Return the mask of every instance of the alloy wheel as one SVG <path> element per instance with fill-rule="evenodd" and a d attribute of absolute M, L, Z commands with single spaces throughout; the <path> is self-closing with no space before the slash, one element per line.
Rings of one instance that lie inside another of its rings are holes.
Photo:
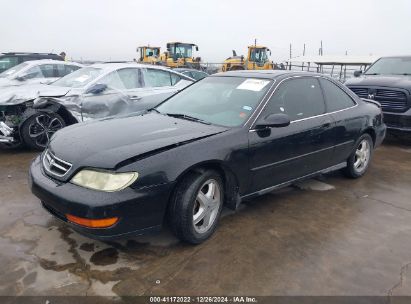
<path fill-rule="evenodd" d="M 37 115 L 35 119 L 30 123 L 29 128 L 29 135 L 35 142 L 38 146 L 42 147 L 46 147 L 52 135 L 57 131 L 63 128 L 64 126 L 63 124 L 58 118 L 50 116 L 45 113 L 43 114 Z"/>
<path fill-rule="evenodd" d="M 217 218 L 222 201 L 220 187 L 217 181 L 213 179 L 209 179 L 202 185 L 197 195 L 193 210 L 193 222 L 194 228 L 196 232 L 202 234 L 207 232 L 213 225 Z"/>
<path fill-rule="evenodd" d="M 363 139 L 358 146 L 355 153 L 354 166 L 355 170 L 359 173 L 363 172 L 367 167 L 370 159 L 371 153 L 371 149 L 369 141 L 365 139 Z"/>

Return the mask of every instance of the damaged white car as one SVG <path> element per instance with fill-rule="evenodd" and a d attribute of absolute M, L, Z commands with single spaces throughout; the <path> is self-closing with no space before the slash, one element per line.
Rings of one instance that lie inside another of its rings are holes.
<path fill-rule="evenodd" d="M 14 147 L 23 145 L 40 150 L 45 148 L 52 135 L 58 130 L 68 125 L 89 120 L 130 113 L 143 110 L 145 105 L 144 100 L 146 96 L 157 96 L 158 103 L 194 82 L 194 80 L 184 75 L 166 68 L 133 63 L 102 63 L 82 68 L 48 85 L 33 85 L 20 88 L 0 90 L 0 147 Z M 151 107 L 157 104 L 147 103 L 147 107 Z"/>
<path fill-rule="evenodd" d="M 0 74 L 0 89 L 9 86 L 19 86 L 31 84 L 50 83 L 75 71 L 83 67 L 82 65 L 74 62 L 69 62 L 46 59 L 40 60 L 26 61 L 5 71 Z"/>

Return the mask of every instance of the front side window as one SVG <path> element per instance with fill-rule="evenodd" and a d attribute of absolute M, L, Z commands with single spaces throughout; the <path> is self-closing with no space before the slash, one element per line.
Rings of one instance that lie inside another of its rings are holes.
<path fill-rule="evenodd" d="M 144 82 L 146 87 L 161 87 L 168 86 L 172 85 L 170 73 L 167 71 L 160 70 L 154 69 L 143 69 L 142 72 L 143 72 Z"/>
<path fill-rule="evenodd" d="M 84 87 L 91 82 L 99 77 L 104 73 L 103 69 L 91 67 L 86 67 L 78 70 L 52 83 L 51 85 L 56 86 L 76 88 L 80 88 Z"/>
<path fill-rule="evenodd" d="M 318 115 L 325 114 L 325 105 L 319 83 L 317 79 L 309 77 L 302 78 L 298 78 L 284 81 L 277 89 L 267 104 L 263 113 L 263 118 L 271 114 L 283 113 L 288 115 L 292 121 L 298 120 Z"/>
<path fill-rule="evenodd" d="M 269 88 L 272 81 L 268 79 L 260 79 L 237 77 L 219 77 L 209 77 L 201 81 L 196 83 L 177 94 L 159 106 L 158 105 L 157 110 L 164 114 L 175 115 L 185 115 L 202 120 L 208 123 L 230 127 L 235 127 L 244 124 L 254 111 Z"/>
<path fill-rule="evenodd" d="M 120 90 L 124 90 L 126 89 L 122 80 L 121 79 L 119 74 L 118 71 L 113 71 L 98 81 L 98 83 L 108 85 L 106 86 L 110 89 Z"/>
<path fill-rule="evenodd" d="M 45 65 L 40 65 L 40 69 L 42 73 L 45 78 L 50 78 L 55 77 L 54 70 L 55 65 L 51 64 L 43 64 Z"/>
<path fill-rule="evenodd" d="M 71 65 L 62 64 L 58 64 L 57 67 L 57 77 L 63 77 L 79 69 L 80 68 L 79 66 Z"/>
<path fill-rule="evenodd" d="M 355 105 L 354 101 L 349 97 L 347 93 L 330 81 L 322 78 L 319 80 L 324 91 L 324 95 L 326 100 L 327 108 L 328 112 L 331 112 L 340 110 L 351 107 Z"/>
<path fill-rule="evenodd" d="M 142 88 L 142 80 L 140 76 L 139 69 L 133 68 L 125 68 L 118 70 L 118 72 L 119 76 L 123 83 L 125 88 L 128 89 Z"/>
<path fill-rule="evenodd" d="M 28 69 L 28 70 L 24 72 L 24 78 L 27 79 L 41 78 L 45 77 L 42 72 L 41 68 L 38 66 L 33 66 L 33 67 Z"/>
<path fill-rule="evenodd" d="M 14 56 L 10 57 L 6 56 L 0 58 L 0 71 L 4 71 L 13 67 L 17 65 L 18 63 L 18 58 Z"/>

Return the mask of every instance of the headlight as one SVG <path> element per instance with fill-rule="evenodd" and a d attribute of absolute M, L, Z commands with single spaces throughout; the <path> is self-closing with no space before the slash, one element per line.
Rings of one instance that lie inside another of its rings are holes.
<path fill-rule="evenodd" d="M 79 186 L 95 190 L 103 191 L 108 192 L 113 192 L 122 190 L 131 185 L 138 177 L 138 172 L 114 173 L 97 171 L 85 169 L 75 175 L 71 180 L 71 182 Z"/>

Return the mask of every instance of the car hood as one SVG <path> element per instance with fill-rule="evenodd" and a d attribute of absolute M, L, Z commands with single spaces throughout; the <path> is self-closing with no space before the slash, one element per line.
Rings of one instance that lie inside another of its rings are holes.
<path fill-rule="evenodd" d="M 65 95 L 70 92 L 70 88 L 60 87 L 56 86 L 52 86 L 45 84 L 25 84 L 27 85 L 14 86 L 0 87 L 0 105 L 11 105 L 23 103 L 27 101 L 32 100 L 40 96 L 56 97 L 60 97 Z"/>
<path fill-rule="evenodd" d="M 388 87 L 404 89 L 411 91 L 411 76 L 389 75 L 371 75 L 369 76 L 365 75 L 357 78 L 352 78 L 346 81 L 345 85 L 349 86 L 375 86 Z"/>
<path fill-rule="evenodd" d="M 132 115 L 124 117 L 109 118 L 71 126 L 58 131 L 50 141 L 49 150 L 59 158 L 73 164 L 73 170 L 82 167 L 91 167 L 109 169 L 117 168 L 119 164 L 132 158 L 142 158 L 209 136 L 226 131 L 227 128 L 174 118 L 151 112 L 140 115 Z"/>

